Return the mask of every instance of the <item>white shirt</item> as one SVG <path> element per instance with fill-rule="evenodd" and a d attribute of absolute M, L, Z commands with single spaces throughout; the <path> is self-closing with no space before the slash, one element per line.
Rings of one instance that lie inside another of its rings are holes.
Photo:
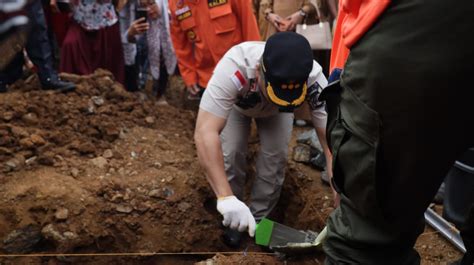
<path fill-rule="evenodd" d="M 252 90 L 251 85 L 255 80 L 257 72 L 257 66 L 261 60 L 265 45 L 265 42 L 253 41 L 249 41 L 234 46 L 226 53 L 216 66 L 212 76 L 204 93 L 200 103 L 200 108 L 217 116 L 226 119 L 230 113 L 231 109 L 235 107 L 238 111 L 247 116 L 255 118 L 267 117 L 279 113 L 278 106 L 269 101 L 262 93 L 261 82 Z M 321 90 L 327 86 L 327 80 L 322 72 L 322 67 L 315 61 L 313 61 L 313 68 L 309 75 L 307 83 L 308 87 L 307 100 L 309 101 L 314 125 L 318 128 L 326 128 L 327 114 L 324 108 L 323 102 L 319 102 L 318 99 Z M 252 99 L 257 99 L 248 104 L 244 96 L 249 94 L 249 90 L 253 91 Z M 317 92 L 312 95 L 311 91 Z"/>

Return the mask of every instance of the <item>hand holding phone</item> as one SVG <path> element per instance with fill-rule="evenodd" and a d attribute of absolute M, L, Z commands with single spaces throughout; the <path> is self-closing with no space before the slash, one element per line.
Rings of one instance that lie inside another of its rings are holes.
<path fill-rule="evenodd" d="M 136 35 L 142 34 L 146 32 L 149 28 L 149 23 L 146 22 L 144 17 L 141 17 L 134 21 L 130 26 L 127 32 L 127 37 L 129 41 L 134 42 L 134 39 Z"/>
<path fill-rule="evenodd" d="M 148 18 L 148 7 L 146 5 L 142 5 L 138 4 L 136 8 L 136 18 L 137 20 L 141 18 L 145 19 L 142 21 L 146 22 Z"/>

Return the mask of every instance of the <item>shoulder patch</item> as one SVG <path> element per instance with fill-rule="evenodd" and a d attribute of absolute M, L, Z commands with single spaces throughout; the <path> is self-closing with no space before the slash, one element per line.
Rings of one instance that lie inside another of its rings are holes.
<path fill-rule="evenodd" d="M 234 84 L 239 91 L 247 84 L 247 82 L 245 78 L 242 73 L 238 70 L 231 76 L 231 79 Z"/>
<path fill-rule="evenodd" d="M 178 16 L 183 14 L 190 10 L 189 6 L 185 6 L 181 8 L 176 10 L 175 13 Z"/>
<path fill-rule="evenodd" d="M 184 6 L 184 7 L 177 10 L 176 10 L 175 14 L 177 18 L 178 21 L 181 21 L 192 16 L 191 10 L 190 10 L 189 6 Z"/>
<path fill-rule="evenodd" d="M 322 106 L 323 106 L 324 102 L 320 101 L 319 100 L 319 96 L 321 93 L 323 89 L 318 83 L 319 82 L 316 82 L 308 88 L 307 96 L 307 100 L 309 105 L 312 110 L 316 109 Z"/>

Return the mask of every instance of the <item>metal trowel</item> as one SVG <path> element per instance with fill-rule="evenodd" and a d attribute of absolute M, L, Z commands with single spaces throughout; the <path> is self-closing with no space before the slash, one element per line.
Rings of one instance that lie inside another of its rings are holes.
<path fill-rule="evenodd" d="M 316 250 L 320 250 L 323 242 L 326 236 L 326 227 L 319 233 L 311 231 L 302 231 L 286 226 L 265 218 L 264 218 L 256 225 L 256 232 L 255 236 L 256 244 L 269 247 L 272 250 L 287 254 L 299 254 L 308 253 Z"/>

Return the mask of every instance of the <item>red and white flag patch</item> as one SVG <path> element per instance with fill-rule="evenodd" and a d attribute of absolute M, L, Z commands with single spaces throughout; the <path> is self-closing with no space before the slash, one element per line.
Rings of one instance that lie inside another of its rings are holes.
<path fill-rule="evenodd" d="M 247 82 L 245 78 L 242 73 L 238 70 L 231 76 L 231 79 L 232 81 L 239 91 L 247 84 Z"/>

